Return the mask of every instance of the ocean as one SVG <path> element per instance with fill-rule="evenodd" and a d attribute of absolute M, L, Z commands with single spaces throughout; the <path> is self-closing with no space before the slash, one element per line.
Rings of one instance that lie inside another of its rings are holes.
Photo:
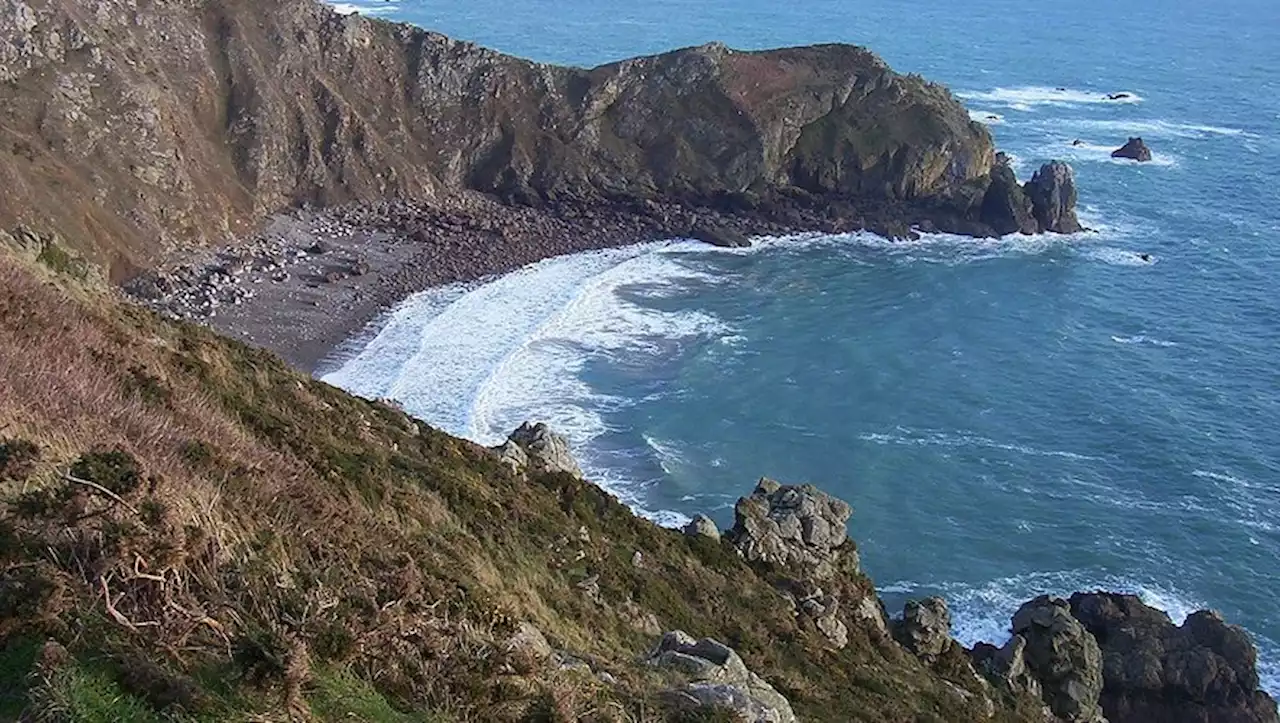
<path fill-rule="evenodd" d="M 951 603 L 959 640 L 1003 642 L 1015 607 L 1034 595 L 1100 588 L 1135 592 L 1179 621 L 1194 608 L 1214 608 L 1255 635 L 1265 689 L 1280 695 L 1280 198 L 1280 6 L 1272 0 L 1135 0 L 1121 8 L 1101 0 L 1068 3 L 802 0 L 654 0 L 634 2 L 401 0 L 344 4 L 540 61 L 588 65 L 715 40 L 743 49 L 837 41 L 866 45 L 901 70 L 947 84 L 991 130 L 1022 178 L 1051 157 L 1072 162 L 1081 190 L 1082 218 L 1095 233 L 978 241 L 941 235 L 896 244 L 863 234 L 762 239 L 750 250 L 725 250 L 679 241 L 551 259 L 499 279 L 419 293 L 390 313 L 364 348 L 325 379 L 365 396 L 393 396 L 430 423 L 481 442 L 496 443 L 524 419 L 543 419 L 567 435 L 590 477 L 654 520 L 673 525 L 700 511 L 730 525 L 733 504 L 761 475 L 817 485 L 854 505 L 850 530 L 891 611 L 908 598 L 940 593 Z M 1147 165 L 1109 158 L 1129 136 L 1143 136 L 1156 155 Z"/>

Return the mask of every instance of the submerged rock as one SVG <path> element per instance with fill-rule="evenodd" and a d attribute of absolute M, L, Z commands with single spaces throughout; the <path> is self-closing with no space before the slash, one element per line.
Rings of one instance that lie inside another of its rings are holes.
<path fill-rule="evenodd" d="M 1096 640 L 1072 615 L 1067 601 L 1047 596 L 1041 596 L 1021 606 L 1013 618 L 1012 633 L 1026 640 L 1025 658 L 1027 667 L 1041 684 L 1043 699 L 1053 713 L 1068 723 L 1102 723 L 1103 718 L 1099 700 L 1102 688 L 1102 655 Z"/>
<path fill-rule="evenodd" d="M 1032 212 L 1040 230 L 1066 234 L 1080 232 L 1083 228 L 1078 219 L 1075 209 L 1078 198 L 1073 172 L 1070 166 L 1064 162 L 1056 160 L 1043 165 L 1024 186 L 1024 191 L 1032 206 Z"/>
<path fill-rule="evenodd" d="M 684 674 L 690 679 L 686 685 L 667 691 L 681 705 L 693 708 L 725 708 L 749 723 L 793 723 L 797 720 L 789 701 L 768 683 L 751 671 L 733 649 L 711 638 L 696 640 L 681 630 L 667 632 L 646 659 L 647 663 L 656 667 Z"/>
<path fill-rule="evenodd" d="M 1256 651 L 1247 633 L 1240 627 L 1226 623 L 1217 613 L 1206 611 L 1194 612 L 1181 627 L 1174 625 L 1167 614 L 1143 604 L 1137 596 L 1098 592 L 1078 593 L 1070 598 L 1070 611 L 1100 643 L 1104 662 L 1101 705 L 1111 723 L 1277 723 L 1277 705 L 1259 686 Z"/>
<path fill-rule="evenodd" d="M 526 422 L 512 432 L 507 441 L 493 450 L 503 462 L 511 467 L 514 473 L 518 473 L 531 466 L 541 471 L 554 473 L 563 472 L 582 479 L 581 469 L 571 453 L 567 439 L 551 430 L 545 423 L 532 423 Z"/>
<path fill-rule="evenodd" d="M 1112 152 L 1111 156 L 1114 158 L 1122 158 L 1135 160 L 1141 162 L 1151 161 L 1153 157 L 1152 153 L 1141 137 L 1131 137 L 1122 147 Z"/>

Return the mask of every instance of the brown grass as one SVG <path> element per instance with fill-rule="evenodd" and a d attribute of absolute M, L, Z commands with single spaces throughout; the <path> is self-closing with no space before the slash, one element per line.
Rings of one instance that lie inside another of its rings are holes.
<path fill-rule="evenodd" d="M 387 406 L 360 400 L 290 371 L 279 360 L 189 325 L 164 322 L 106 296 L 85 293 L 0 256 L 0 438 L 35 441 L 41 454 L 31 470 L 0 485 L 0 642 L 59 640 L 75 659 L 69 679 L 112 700 L 213 720 L 345 717 L 335 699 L 356 701 L 367 720 L 487 721 L 546 720 L 644 721 L 687 718 L 660 694 L 672 682 L 637 662 L 654 641 L 652 623 L 721 639 L 788 696 L 805 720 L 972 720 L 977 710 L 895 644 L 855 627 L 845 650 L 831 651 L 811 624 L 797 620 L 774 586 L 786 584 L 785 571 L 752 569 L 725 546 L 654 527 L 591 484 L 557 474 L 515 478 L 483 449 L 438 432 Z M 533 621 L 559 649 L 587 662 L 587 671 L 512 659 L 502 644 L 520 620 Z M 851 570 L 840 583 L 848 594 L 868 590 L 871 581 Z M 599 599 L 586 596 L 576 584 L 591 575 L 599 579 Z M 1003 708 L 996 720 L 1021 719 Z"/>

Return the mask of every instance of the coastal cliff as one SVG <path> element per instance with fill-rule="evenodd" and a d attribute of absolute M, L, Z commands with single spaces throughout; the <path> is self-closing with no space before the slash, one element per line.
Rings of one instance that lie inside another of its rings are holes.
<path fill-rule="evenodd" d="M 271 213 L 303 204 L 326 205 L 394 198 L 429 204 L 460 190 L 489 193 L 509 203 L 539 206 L 621 204 L 643 215 L 651 202 L 743 211 L 799 228 L 818 224 L 902 233 L 913 223 L 981 236 L 1010 225 L 986 201 L 996 162 L 992 138 L 943 87 L 894 72 L 868 50 L 839 45 L 743 53 L 715 44 L 585 70 L 523 61 L 414 27 L 336 13 L 315 0 L 193 0 L 159 3 L 130 0 L 3 0 L 0 4 L 0 178 L 0 229 L 24 222 L 42 232 L 58 232 L 120 279 L 153 265 L 169 250 L 225 242 L 245 235 Z M 1023 231 L 1062 230 L 1034 219 L 1013 224 Z"/>
<path fill-rule="evenodd" d="M 493 451 L 446 435 L 385 401 L 361 400 L 292 370 L 277 358 L 188 323 L 169 321 L 122 301 L 76 265 L 22 257 L 0 247 L 0 447 L 0 720 L 71 721 L 594 721 L 622 723 L 637 721 L 915 721 L 1040 723 L 1277 722 L 1275 702 L 1258 688 L 1256 652 L 1246 632 L 1205 611 L 1178 626 L 1134 597 L 1101 593 L 1031 600 L 1013 616 L 1008 643 L 966 650 L 952 638 L 945 600 L 909 601 L 899 619 L 891 619 L 859 560 L 855 509 L 815 488 L 763 480 L 734 507 L 733 523 L 723 534 L 706 518 L 680 533 L 643 520 L 582 476 L 563 439 L 543 425 L 524 425 Z"/>

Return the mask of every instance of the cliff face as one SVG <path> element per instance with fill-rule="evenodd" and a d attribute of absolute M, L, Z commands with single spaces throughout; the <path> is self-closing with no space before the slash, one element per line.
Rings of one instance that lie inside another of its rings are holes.
<path fill-rule="evenodd" d="M 724 193 L 806 192 L 942 209 L 952 218 L 975 218 L 995 158 L 991 138 L 943 88 L 894 72 L 865 49 L 837 45 L 746 53 L 711 45 L 584 70 L 527 62 L 412 27 L 335 13 L 314 0 L 0 0 L 0 218 L 0 228 L 25 221 L 92 244 L 83 250 L 111 264 L 117 276 L 150 263 L 169 245 L 222 241 L 245 230 L 268 213 L 302 202 L 326 204 L 391 196 L 428 201 L 443 192 L 473 188 L 519 202 L 661 199 L 701 203 Z"/>

